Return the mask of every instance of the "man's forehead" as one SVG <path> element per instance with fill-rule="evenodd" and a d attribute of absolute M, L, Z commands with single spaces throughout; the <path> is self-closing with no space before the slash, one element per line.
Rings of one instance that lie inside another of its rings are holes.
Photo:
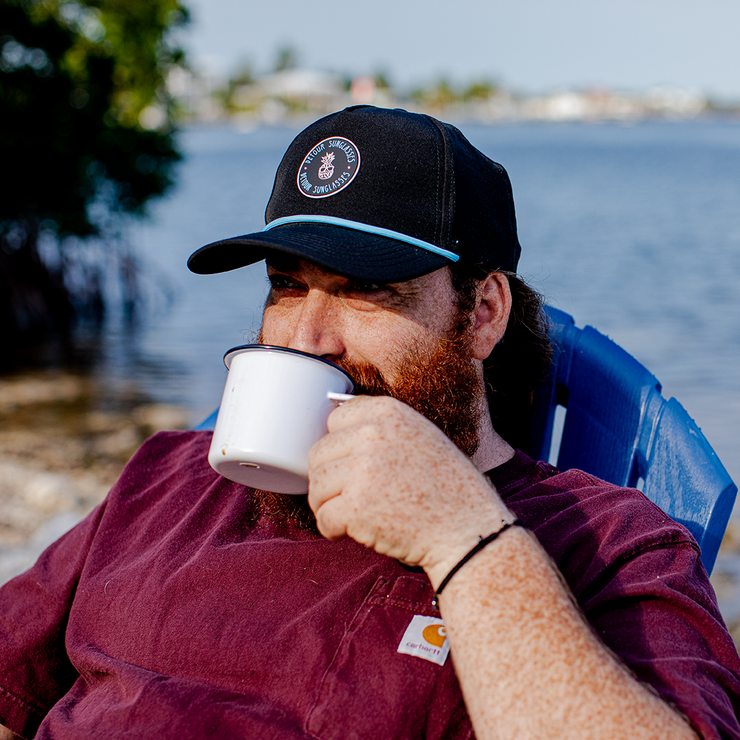
<path fill-rule="evenodd" d="M 329 282 L 336 285 L 344 285 L 351 282 L 351 278 L 345 277 L 312 262 L 290 254 L 275 253 L 274 257 L 267 257 L 266 261 L 268 273 L 283 273 L 300 279 L 316 278 L 324 282 Z"/>
<path fill-rule="evenodd" d="M 272 271 L 281 272 L 293 275 L 312 275 L 319 276 L 324 279 L 330 279 L 334 281 L 347 282 L 353 281 L 353 278 L 337 273 L 323 266 L 311 261 L 291 254 L 279 252 L 272 252 L 266 257 L 266 261 L 268 272 Z"/>
<path fill-rule="evenodd" d="M 280 271 L 293 272 L 299 271 L 302 267 L 304 268 L 309 265 L 322 269 L 322 268 L 294 255 L 280 252 L 271 252 L 266 258 L 267 267 Z"/>

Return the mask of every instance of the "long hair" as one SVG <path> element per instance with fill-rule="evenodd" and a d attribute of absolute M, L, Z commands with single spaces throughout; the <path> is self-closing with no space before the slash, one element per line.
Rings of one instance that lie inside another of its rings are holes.
<path fill-rule="evenodd" d="M 511 446 L 531 453 L 531 424 L 535 393 L 548 374 L 552 358 L 552 347 L 548 332 L 548 323 L 542 296 L 513 273 L 504 272 L 508 280 L 512 296 L 512 307 L 505 334 L 484 363 L 484 374 L 489 408 L 494 428 Z M 468 318 L 475 305 L 477 285 L 491 272 L 484 265 L 457 265 L 451 266 L 453 286 L 457 294 L 460 316 Z"/>

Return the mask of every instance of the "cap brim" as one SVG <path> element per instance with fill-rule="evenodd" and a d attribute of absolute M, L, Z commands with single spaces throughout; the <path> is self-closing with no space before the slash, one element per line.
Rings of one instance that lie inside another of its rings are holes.
<path fill-rule="evenodd" d="M 266 259 L 271 252 L 279 252 L 305 259 L 335 274 L 356 279 L 389 282 L 398 282 L 421 276 L 452 264 L 451 260 L 416 246 L 390 238 L 339 226 L 314 223 L 296 223 L 277 227 L 273 229 L 214 242 L 199 249 L 190 256 L 187 267 L 196 274 L 214 274 L 239 268 Z"/>

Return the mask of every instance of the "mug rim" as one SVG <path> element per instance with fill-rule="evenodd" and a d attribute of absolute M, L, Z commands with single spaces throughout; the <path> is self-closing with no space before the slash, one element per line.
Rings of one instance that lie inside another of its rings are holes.
<path fill-rule="evenodd" d="M 225 353 L 223 360 L 225 367 L 230 370 L 230 366 L 234 356 L 245 352 L 254 351 L 270 351 L 274 352 L 294 354 L 326 364 L 340 372 L 348 379 L 351 385 L 350 392 L 354 391 L 355 387 L 354 381 L 348 373 L 336 364 L 324 358 L 296 349 L 274 345 L 258 344 L 253 343 L 237 346 L 232 348 Z"/>

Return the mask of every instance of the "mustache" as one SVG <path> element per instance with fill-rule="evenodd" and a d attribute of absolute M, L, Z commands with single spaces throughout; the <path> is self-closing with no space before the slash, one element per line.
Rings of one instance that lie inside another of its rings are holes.
<path fill-rule="evenodd" d="M 394 396 L 394 388 L 386 379 L 378 368 L 370 363 L 357 361 L 352 360 L 348 358 L 342 358 L 334 363 L 348 374 L 354 382 L 354 395 L 387 396 Z"/>

